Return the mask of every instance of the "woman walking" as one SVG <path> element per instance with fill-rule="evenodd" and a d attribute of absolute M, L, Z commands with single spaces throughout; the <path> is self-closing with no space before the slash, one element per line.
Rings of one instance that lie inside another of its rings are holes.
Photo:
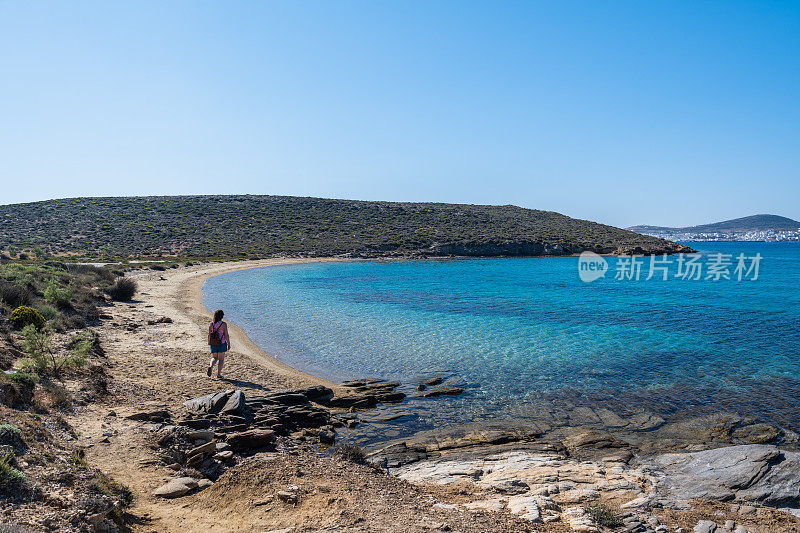
<path fill-rule="evenodd" d="M 211 377 L 214 364 L 217 363 L 217 378 L 222 378 L 221 374 L 226 352 L 230 349 L 230 340 L 226 323 L 222 320 L 225 313 L 221 310 L 217 310 L 214 314 L 213 321 L 209 326 L 208 341 L 212 354 L 212 358 L 207 369 L 207 376 Z"/>

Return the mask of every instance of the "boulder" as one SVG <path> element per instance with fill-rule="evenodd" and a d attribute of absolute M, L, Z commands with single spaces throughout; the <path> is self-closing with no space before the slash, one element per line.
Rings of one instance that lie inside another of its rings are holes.
<path fill-rule="evenodd" d="M 297 496 L 296 492 L 290 491 L 279 491 L 275 494 L 277 498 L 287 503 L 293 504 L 297 503 Z"/>
<path fill-rule="evenodd" d="M 712 521 L 706 520 L 700 520 L 693 529 L 694 533 L 714 533 L 718 531 L 718 527 L 716 523 Z"/>
<path fill-rule="evenodd" d="M 233 450 L 238 452 L 262 448 L 269 446 L 275 439 L 275 432 L 271 430 L 257 429 L 254 429 L 232 434 L 227 436 L 227 442 Z"/>
<path fill-rule="evenodd" d="M 198 487 L 198 483 L 194 478 L 188 477 L 182 477 L 178 478 L 174 478 L 160 487 L 153 492 L 154 496 L 165 498 L 176 498 L 182 496 Z"/>
<path fill-rule="evenodd" d="M 205 429 L 210 427 L 210 421 L 206 419 L 186 419 L 178 422 L 178 426 L 179 425 L 187 427 L 194 429 Z"/>
<path fill-rule="evenodd" d="M 199 469 L 203 463 L 205 458 L 203 454 L 196 454 L 188 457 L 186 461 L 186 466 L 189 468 Z"/>
<path fill-rule="evenodd" d="M 238 414 L 243 412 L 246 410 L 247 406 L 243 391 L 237 390 L 232 393 L 225 404 L 219 412 L 221 414 Z"/>
<path fill-rule="evenodd" d="M 492 486 L 497 492 L 514 495 L 528 492 L 530 488 L 528 484 L 523 481 L 516 479 L 511 479 L 509 480 L 504 480 L 494 484 Z"/>
<path fill-rule="evenodd" d="M 328 400 L 334 396 L 333 392 L 330 388 L 319 385 L 296 391 L 298 393 L 302 394 L 309 400 L 315 402 L 319 402 Z"/>
<path fill-rule="evenodd" d="M 315 428 L 328 424 L 330 420 L 330 416 L 328 411 L 311 407 L 294 406 L 287 409 L 281 419 L 291 427 L 300 428 Z"/>
<path fill-rule="evenodd" d="M 195 412 L 210 413 L 218 413 L 226 404 L 229 398 L 229 394 L 225 392 L 219 392 L 184 401 L 183 405 L 188 409 Z"/>
<path fill-rule="evenodd" d="M 216 453 L 213 457 L 215 459 L 227 463 L 233 462 L 233 453 L 230 449 Z"/>
<path fill-rule="evenodd" d="M 273 393 L 265 397 L 264 400 L 266 400 L 270 403 L 274 403 L 284 405 L 297 405 L 306 404 L 310 401 L 308 397 L 298 391 L 286 391 L 288 392 Z"/>
<path fill-rule="evenodd" d="M 566 448 L 571 450 L 583 448 L 605 449 L 606 448 L 620 448 L 628 446 L 625 442 L 619 440 L 607 433 L 594 430 L 590 430 L 567 437 L 564 441 Z"/>

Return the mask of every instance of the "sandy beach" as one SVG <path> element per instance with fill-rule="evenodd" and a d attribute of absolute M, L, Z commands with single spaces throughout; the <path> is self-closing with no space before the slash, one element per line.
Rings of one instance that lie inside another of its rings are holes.
<path fill-rule="evenodd" d="M 158 283 L 163 276 L 159 272 L 151 273 L 145 271 L 134 275 L 142 283 L 153 283 L 150 289 L 157 302 L 162 302 L 165 314 L 177 313 L 183 321 L 189 321 L 197 325 L 200 331 L 198 335 L 205 344 L 205 332 L 213 310 L 206 309 L 203 303 L 202 286 L 208 278 L 225 273 L 248 269 L 281 265 L 330 261 L 335 259 L 270 259 L 251 261 L 215 263 L 179 268 L 174 274 L 170 272 L 170 284 L 162 286 Z M 325 379 L 297 370 L 266 353 L 250 339 L 242 328 L 229 320 L 226 320 L 232 335 L 233 348 L 231 356 L 242 355 L 263 366 L 273 373 L 291 380 L 299 387 L 319 384 L 331 387 L 338 386 Z M 158 309 L 158 304 L 154 304 L 154 311 Z"/>

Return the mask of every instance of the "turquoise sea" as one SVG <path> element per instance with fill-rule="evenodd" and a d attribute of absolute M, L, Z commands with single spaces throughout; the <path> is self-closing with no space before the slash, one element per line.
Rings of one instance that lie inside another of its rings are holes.
<path fill-rule="evenodd" d="M 729 409 L 797 431 L 800 426 L 800 243 L 686 243 L 700 251 L 701 279 L 676 278 L 678 257 L 670 256 L 666 281 L 660 269 L 648 280 L 650 258 L 642 258 L 640 279 L 614 279 L 622 259 L 609 257 L 607 276 L 586 284 L 578 275 L 578 257 L 453 260 L 332 262 L 270 267 L 233 272 L 208 279 L 203 289 L 206 308 L 226 310 L 226 317 L 241 326 L 264 351 L 297 368 L 335 380 L 369 377 L 397 380 L 407 385 L 402 391 L 415 396 L 413 385 L 425 377 L 440 376 L 467 391 L 461 396 L 408 400 L 414 412 L 395 430 L 395 435 L 452 424 L 519 416 L 542 399 L 568 397 L 573 401 L 597 401 L 631 413 L 645 408 L 663 416 Z M 737 256 L 744 253 L 745 267 L 760 253 L 758 280 L 753 269 L 737 282 Z M 732 279 L 706 279 L 713 262 Z"/>

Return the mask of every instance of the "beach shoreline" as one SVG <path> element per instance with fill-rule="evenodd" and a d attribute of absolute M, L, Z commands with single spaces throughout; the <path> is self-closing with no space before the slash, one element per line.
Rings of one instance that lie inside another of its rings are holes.
<path fill-rule="evenodd" d="M 208 263 L 179 268 L 173 303 L 174 311 L 182 314 L 199 328 L 198 335 L 205 344 L 205 330 L 213 311 L 206 308 L 203 302 L 203 284 L 211 277 L 241 270 L 283 265 L 341 261 L 345 259 L 325 258 L 306 259 L 294 258 L 286 259 L 267 259 L 247 261 Z M 243 328 L 227 319 L 231 335 L 232 347 L 230 356 L 244 355 L 265 366 L 271 371 L 298 382 L 298 386 L 322 385 L 332 388 L 337 388 L 338 384 L 324 378 L 302 371 L 282 362 L 272 355 L 268 354 L 252 341 Z M 149 275 L 146 270 L 143 274 L 134 274 L 134 278 Z"/>

